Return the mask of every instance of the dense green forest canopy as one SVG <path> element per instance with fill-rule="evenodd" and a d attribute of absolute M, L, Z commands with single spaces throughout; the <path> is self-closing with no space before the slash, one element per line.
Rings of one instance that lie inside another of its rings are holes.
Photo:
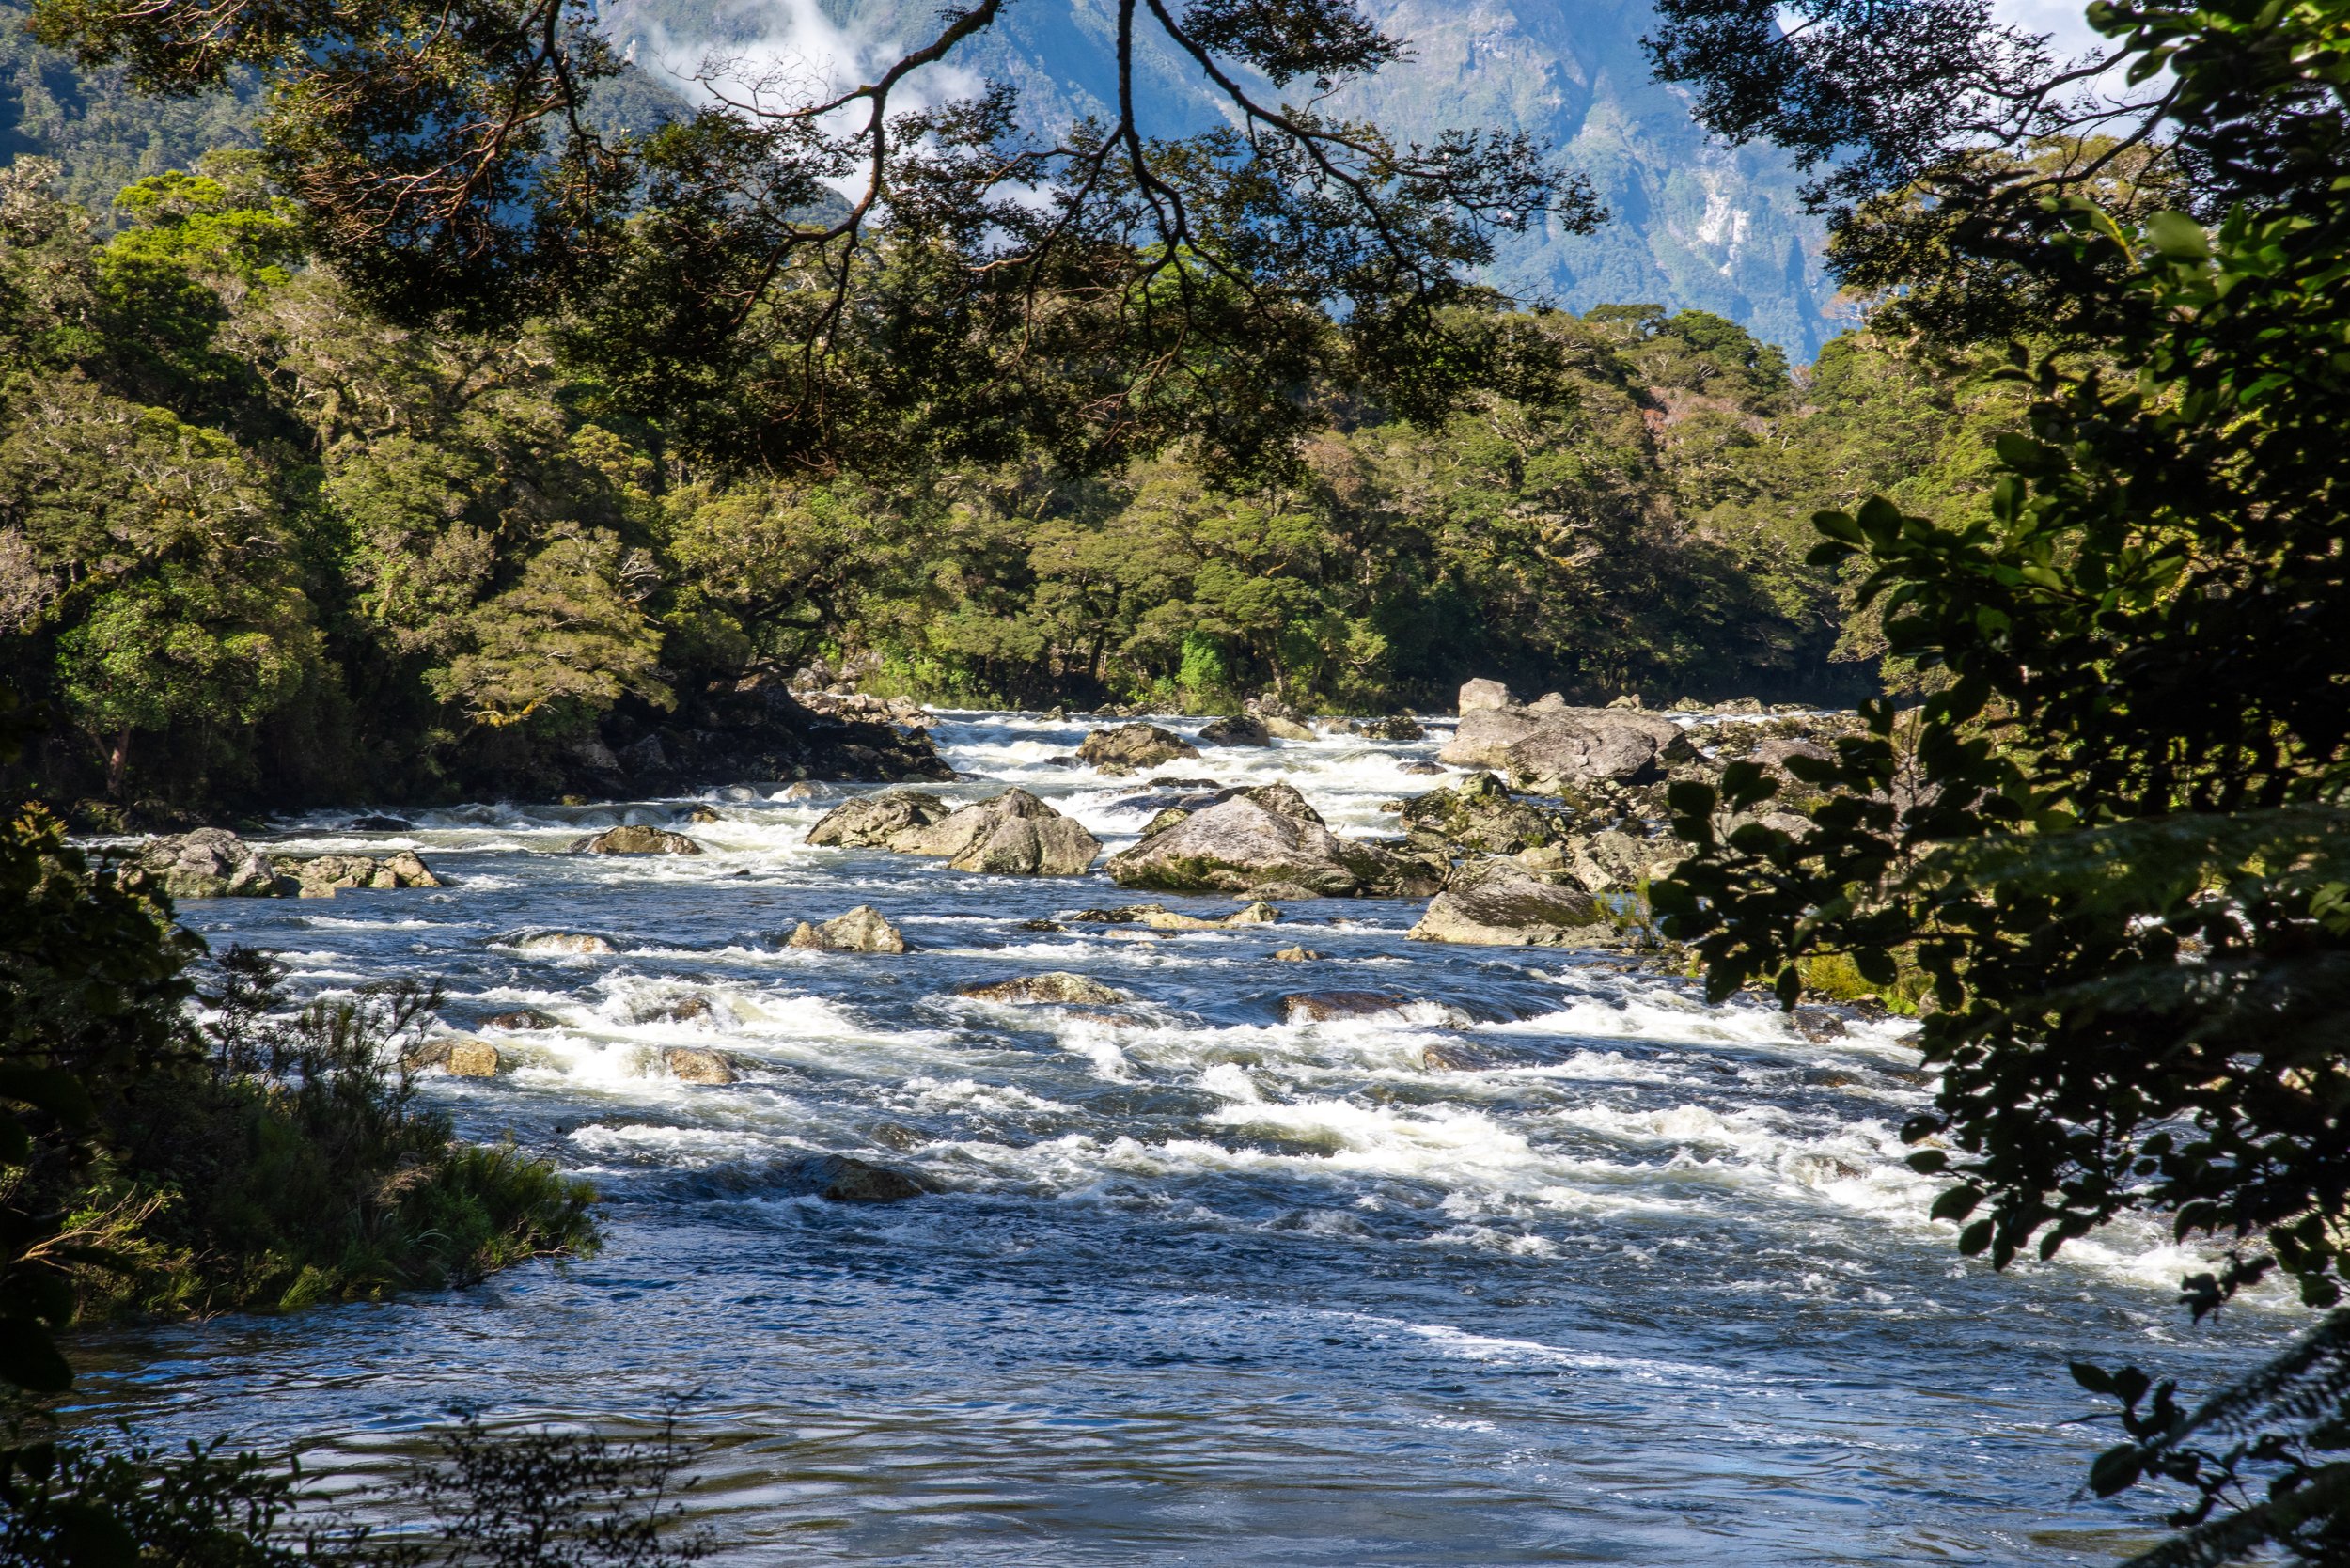
<path fill-rule="evenodd" d="M 1810 510 L 1892 488 L 1930 511 L 1967 496 L 2014 400 L 1966 359 L 1913 355 L 1865 336 L 1840 340 L 1799 379 L 1775 351 L 1719 318 L 1645 307 L 1466 315 L 1458 328 L 1526 369 L 1524 397 L 1487 391 L 1436 423 L 1413 423 L 1366 397 L 1320 386 L 1295 463 L 1254 482 L 1214 473 L 1186 441 L 1102 473 L 1073 475 L 1044 449 L 996 462 L 895 463 L 882 476 L 781 474 L 699 455 L 619 406 L 575 321 L 479 333 L 384 324 L 311 258 L 254 153 L 230 149 L 124 187 L 101 222 L 57 191 L 53 165 L 21 158 L 0 180 L 0 604 L 8 677 L 55 719 L 32 765 L 53 794 L 291 801 L 533 788 L 535 761 L 622 710 L 654 721 L 686 694 L 854 652 L 881 656 L 877 689 L 949 701 L 1131 701 L 1214 710 L 1261 689 L 1328 708 L 1438 704 L 1464 677 L 1495 672 L 1573 694 L 1846 698 L 1873 687 L 1873 633 L 1848 616 L 1840 574 L 1803 563 Z"/>

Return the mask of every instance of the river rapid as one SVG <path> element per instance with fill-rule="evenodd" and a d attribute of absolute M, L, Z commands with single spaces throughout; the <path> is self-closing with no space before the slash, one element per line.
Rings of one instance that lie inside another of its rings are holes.
<path fill-rule="evenodd" d="M 1278 925 L 1168 934 L 1102 925 L 1024 931 L 1023 922 L 1135 899 L 1104 879 L 985 878 L 881 852 L 807 849 L 807 829 L 856 785 L 794 803 L 776 785 L 709 792 L 721 820 L 686 827 L 683 800 L 591 808 L 478 806 L 413 814 L 409 832 L 349 832 L 350 812 L 283 823 L 269 848 L 318 854 L 417 849 L 450 887 L 183 905 L 207 938 L 276 949 L 304 994 L 401 975 L 441 977 L 452 1027 L 534 1007 L 560 1028 L 491 1035 L 524 1065 L 497 1080 L 422 1079 L 468 1137 L 510 1137 L 600 1186 L 609 1246 L 592 1260 L 525 1266 L 465 1292 L 94 1336 L 79 1412 L 165 1441 L 227 1435 L 354 1483 L 400 1463 L 456 1404 L 502 1421 L 641 1422 L 682 1395 L 687 1434 L 709 1446 L 695 1503 L 731 1561 L 787 1564 L 1849 1564 L 2105 1562 L 2144 1538 L 2144 1511 L 2076 1497 L 2086 1460 L 2112 1439 L 2062 1371 L 2068 1357 L 2131 1358 L 2201 1381 L 2221 1346 L 2172 1305 L 2187 1260 L 2151 1232 L 2113 1231 L 2004 1277 L 1959 1258 L 1896 1134 L 1929 1091 L 1897 1023 L 1811 1044 L 1762 1005 L 1705 1006 L 1694 988 L 1597 955 L 1407 943 L 1414 902 L 1296 902 Z M 952 713 L 933 732 L 966 800 L 1022 785 L 1121 849 L 1150 818 L 1149 786 L 1058 763 L 1087 728 L 1027 714 Z M 1392 831 L 1378 804 L 1445 781 L 1399 771 L 1434 754 L 1436 735 L 1412 745 L 1341 738 L 1205 752 L 1158 774 L 1297 787 L 1341 834 Z M 795 1196 L 779 1173 L 814 1152 L 851 1154 L 918 1175 L 935 1193 L 888 1207 Z M 918 950 L 893 958 L 787 949 L 786 933 L 863 902 L 879 907 Z M 1117 1008 L 983 1004 L 957 989 L 1043 970 L 1077 970 L 1126 995 Z M 568 857 L 574 837 L 625 820 L 684 827 L 710 851 L 700 857 Z M 1290 1024 L 1280 997 L 1314 990 L 1381 991 L 1402 1000 L 1376 1016 Z M 752 1068 L 727 1087 L 681 1085 L 656 1064 L 676 1044 L 721 1047 Z M 615 954 L 550 955 L 511 940 L 533 927 L 601 933 Z M 1432 1070 L 1422 1053 L 1441 1043 L 1493 1067 Z M 1164 898 L 1168 907 L 1222 915 L 1233 901 Z M 659 1016 L 690 996 L 713 1005 L 684 1023 Z"/>

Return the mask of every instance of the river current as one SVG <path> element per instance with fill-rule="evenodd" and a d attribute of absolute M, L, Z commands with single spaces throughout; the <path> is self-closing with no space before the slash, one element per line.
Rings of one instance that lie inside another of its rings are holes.
<path fill-rule="evenodd" d="M 531 1007 L 561 1027 L 494 1037 L 522 1064 L 495 1080 L 424 1079 L 467 1137 L 510 1137 L 600 1186 L 608 1247 L 591 1260 L 525 1266 L 465 1292 L 97 1336 L 82 1409 L 166 1441 L 226 1435 L 354 1482 L 399 1464 L 458 1404 L 500 1421 L 640 1422 L 680 1397 L 686 1434 L 709 1446 L 694 1502 L 733 1562 L 790 1564 L 1845 1564 L 2106 1562 L 2144 1538 L 2144 1510 L 2078 1497 L 2086 1461 L 2112 1439 L 2062 1371 L 2067 1358 L 2131 1359 L 2201 1382 L 2220 1345 L 2186 1326 L 2173 1292 L 2189 1261 L 2151 1232 L 2115 1231 L 2005 1276 L 1959 1258 L 1896 1134 L 1929 1091 L 1897 1022 L 1813 1044 L 1762 1005 L 1705 1006 L 1693 986 L 1598 956 L 1405 942 L 1418 902 L 1291 902 L 1280 924 L 1193 933 L 1022 923 L 1136 899 L 1104 879 L 985 878 L 881 852 L 808 849 L 807 827 L 858 785 L 791 802 L 773 784 L 707 792 L 719 821 L 686 826 L 683 800 L 589 808 L 491 805 L 412 813 L 407 832 L 351 832 L 349 812 L 280 823 L 270 846 L 305 853 L 419 851 L 450 887 L 182 906 L 208 939 L 276 949 L 304 994 L 401 975 L 440 977 L 453 1028 Z M 1088 728 L 1032 715 L 962 713 L 933 732 L 966 800 L 1022 785 L 1122 848 L 1151 817 L 1150 786 L 1059 763 Z M 1392 831 L 1379 804 L 1445 781 L 1399 771 L 1434 754 L 1435 735 L 1415 745 L 1341 738 L 1204 752 L 1162 776 L 1296 786 L 1341 834 Z M 889 1207 L 798 1196 L 777 1173 L 820 1152 L 911 1171 L 936 1191 Z M 880 908 L 917 949 L 895 958 L 788 949 L 785 933 L 861 902 Z M 991 1005 L 957 990 L 1042 970 L 1080 971 L 1130 997 L 1114 1008 Z M 709 850 L 700 857 L 570 857 L 573 838 L 624 820 L 683 827 Z M 656 1064 L 676 1044 L 721 1047 L 751 1069 L 728 1087 L 682 1085 Z M 1377 1015 L 1290 1023 L 1283 996 L 1336 989 L 1398 997 Z M 534 927 L 603 933 L 613 954 L 551 955 L 512 940 Z M 1170 908 L 1222 915 L 1232 901 L 1162 898 Z"/>

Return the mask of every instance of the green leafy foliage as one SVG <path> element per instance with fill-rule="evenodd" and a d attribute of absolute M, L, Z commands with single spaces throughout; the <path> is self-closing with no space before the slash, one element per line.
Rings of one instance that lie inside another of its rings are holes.
<path fill-rule="evenodd" d="M 2167 70 L 2164 120 L 2211 220 L 2158 210 L 2127 225 L 2088 193 L 1984 187 L 1950 233 L 1984 263 L 2071 302 L 2068 335 L 2096 353 L 2011 351 L 2007 380 L 2029 396 L 2025 429 L 1998 436 L 1987 508 L 1936 520 L 1879 498 L 1817 518 L 1822 563 L 1860 561 L 1887 645 L 1935 678 L 1917 710 L 1868 705 L 1868 731 L 1786 771 L 1827 796 L 1800 836 L 1725 818 L 1776 790 L 1776 781 L 1732 767 L 1715 789 L 1677 786 L 1676 824 L 1700 852 L 1654 900 L 1700 949 L 1715 993 L 1762 980 L 1793 1005 L 1813 955 L 1840 954 L 1873 981 L 1909 962 L 1932 982 L 1919 1043 L 1943 1076 L 1935 1108 L 1908 1125 L 1918 1168 L 1952 1179 L 1935 1213 L 1960 1224 L 1959 1247 L 1998 1263 L 2053 1252 L 2123 1212 L 2148 1211 L 2218 1251 L 2217 1267 L 2185 1282 L 2199 1317 L 2261 1278 L 2280 1275 L 2310 1307 L 2334 1307 L 2350 1274 L 2350 1070 L 2340 1022 L 2350 1008 L 2350 668 L 2339 633 L 2350 606 L 2342 535 L 2350 194 L 2339 178 L 2350 30 L 2339 8 L 2221 3 L 2194 12 L 2097 7 L 2139 81 Z M 2129 1435 L 2091 1474 L 2102 1495 L 2159 1476 L 2195 1488 L 2182 1535 L 2145 1560 L 2220 1563 L 2274 1547 L 2307 1562 L 2339 1560 L 2346 1513 L 2337 1321 L 2191 1415 L 2142 1372 L 2086 1371 L 2084 1384 L 2121 1401 Z M 2264 1471 L 2268 1497 L 2221 1513 Z"/>
<path fill-rule="evenodd" d="M 0 287 L 22 304 L 0 323 L 0 663 L 56 723 L 24 776 L 53 799 L 192 807 L 540 789 L 607 719 L 654 727 L 673 702 L 812 659 L 877 653 L 895 690 L 922 698 L 1229 708 L 1261 689 L 1333 707 L 1437 706 L 1466 676 L 1500 672 L 1532 690 L 1844 699 L 1869 689 L 1882 644 L 1843 573 L 1806 563 L 1805 515 L 1884 486 L 1935 510 L 1981 490 L 1988 433 L 2015 424 L 2020 398 L 1990 388 L 1981 365 L 1846 338 L 1801 385 L 1775 352 L 1717 317 L 1628 306 L 1591 316 L 1453 310 L 1427 354 L 1470 353 L 1491 384 L 1420 420 L 1303 366 L 1279 416 L 1298 436 L 1293 463 L 1238 473 L 1199 435 L 1107 467 L 1013 422 L 983 461 L 946 462 L 922 430 L 995 419 L 973 402 L 932 405 L 854 473 L 775 472 L 693 455 L 692 406 L 637 418 L 625 338 L 585 317 L 485 333 L 386 326 L 294 248 L 290 220 L 243 154 L 139 180 L 111 209 L 127 226 L 102 242 L 31 162 L 6 171 Z M 957 398 L 1026 400 L 1026 384 L 978 372 Z M 712 383 L 713 417 L 735 418 L 744 387 Z M 900 374 L 901 344 L 872 373 Z"/>

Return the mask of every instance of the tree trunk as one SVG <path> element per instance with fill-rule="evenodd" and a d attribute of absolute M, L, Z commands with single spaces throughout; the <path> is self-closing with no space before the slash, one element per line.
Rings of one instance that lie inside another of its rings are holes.
<path fill-rule="evenodd" d="M 121 800 L 133 731 L 130 727 L 126 726 L 119 729 L 108 757 L 107 789 L 109 799 Z"/>

